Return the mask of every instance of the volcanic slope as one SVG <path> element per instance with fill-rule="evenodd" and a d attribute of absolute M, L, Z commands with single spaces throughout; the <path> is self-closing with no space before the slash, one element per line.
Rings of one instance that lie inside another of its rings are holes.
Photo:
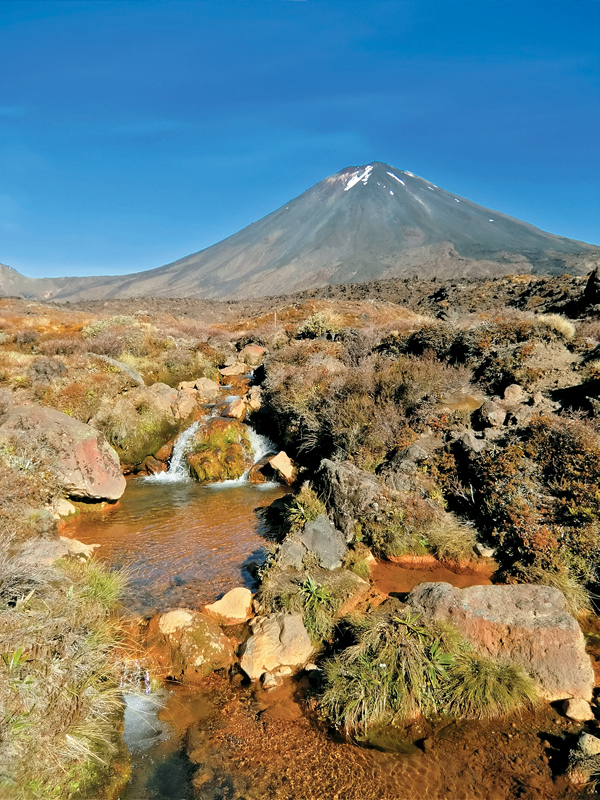
<path fill-rule="evenodd" d="M 5 274 L 4 280 L 14 294 L 59 299 L 94 299 L 150 296 L 219 299 L 241 299 L 282 294 L 335 284 L 364 282 L 376 279 L 419 276 L 424 278 L 491 277 L 512 273 L 555 274 L 587 274 L 600 260 L 600 247 L 550 234 L 524 222 L 473 203 L 407 171 L 378 162 L 358 167 L 349 167 L 319 183 L 269 215 L 216 244 L 163 267 L 128 275 L 90 278 L 26 279 L 21 289 L 15 273 Z M 0 271 L 0 292 L 5 294 L 2 276 Z"/>

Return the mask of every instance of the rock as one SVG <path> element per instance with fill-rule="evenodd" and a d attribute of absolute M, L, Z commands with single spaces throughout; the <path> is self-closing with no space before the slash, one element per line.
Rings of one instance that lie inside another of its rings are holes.
<path fill-rule="evenodd" d="M 246 415 L 246 405 L 243 399 L 238 398 L 227 405 L 223 414 L 224 417 L 236 419 L 242 422 Z"/>
<path fill-rule="evenodd" d="M 280 546 L 277 557 L 277 563 L 280 568 L 285 569 L 291 568 L 299 571 L 303 570 L 304 558 L 307 554 L 306 546 L 289 535 Z"/>
<path fill-rule="evenodd" d="M 493 400 L 488 400 L 478 409 L 478 416 L 479 420 L 484 427 L 501 427 L 504 423 L 507 414 L 506 410 Z"/>
<path fill-rule="evenodd" d="M 167 464 L 172 455 L 174 445 L 174 441 L 171 440 L 165 444 L 160 447 L 154 454 L 155 458 Z"/>
<path fill-rule="evenodd" d="M 503 399 L 507 404 L 514 405 L 525 403 L 529 400 L 529 396 L 521 386 L 517 384 L 508 385 L 504 391 Z"/>
<path fill-rule="evenodd" d="M 226 624 L 235 624 L 247 621 L 253 616 L 252 601 L 252 593 L 249 589 L 242 587 L 237 587 L 227 592 L 222 598 L 215 602 L 205 606 L 205 611 L 219 618 L 219 621 Z"/>
<path fill-rule="evenodd" d="M 303 544 L 308 552 L 315 555 L 323 569 L 333 570 L 341 567 L 343 558 L 347 550 L 345 538 L 341 532 L 334 527 L 325 515 L 320 515 L 316 520 L 306 523 L 305 527 L 298 535 L 299 542 Z"/>
<path fill-rule="evenodd" d="M 194 385 L 202 399 L 206 402 L 215 402 L 220 396 L 220 385 L 207 377 L 197 378 Z"/>
<path fill-rule="evenodd" d="M 101 407 L 91 421 L 92 425 L 105 433 L 108 439 L 117 451 L 122 462 L 131 465 L 140 464 L 147 456 L 155 454 L 161 447 L 175 436 L 190 420 L 198 404 L 188 396 L 185 391 L 178 391 L 162 383 L 156 383 L 148 387 L 139 387 Z"/>
<path fill-rule="evenodd" d="M 229 668 L 235 661 L 232 643 L 224 634 L 218 625 L 207 616 L 195 610 L 181 608 L 160 614 L 150 620 L 147 635 L 147 648 L 149 653 L 163 669 L 164 676 L 185 683 L 196 683 L 216 670 Z"/>
<path fill-rule="evenodd" d="M 595 719 L 592 709 L 588 702 L 580 697 L 565 700 L 562 706 L 562 710 L 565 716 L 570 719 L 581 722 L 588 721 Z"/>
<path fill-rule="evenodd" d="M 286 484 L 291 485 L 295 480 L 297 472 L 293 462 L 284 451 L 281 451 L 277 454 L 270 457 L 268 462 L 270 466 L 275 472 Z"/>
<path fill-rule="evenodd" d="M 141 467 L 142 468 L 137 471 L 146 473 L 150 475 L 158 474 L 167 471 L 167 465 L 162 461 L 158 459 L 153 456 L 148 456 L 143 460 Z"/>
<path fill-rule="evenodd" d="M 131 367 L 123 362 L 105 355 L 93 353 L 90 357 L 100 360 L 116 368 L 125 374 L 131 379 L 133 383 L 139 386 L 145 386 L 145 381 L 139 373 Z"/>
<path fill-rule="evenodd" d="M 257 366 L 262 363 L 266 352 L 264 348 L 256 344 L 248 344 L 240 351 L 240 356 L 245 363 L 250 366 L 253 367 Z"/>
<path fill-rule="evenodd" d="M 418 464 L 427 460 L 429 456 L 428 452 L 424 448 L 417 444 L 412 444 L 397 455 L 403 460 L 408 460 Z"/>
<path fill-rule="evenodd" d="M 577 746 L 577 750 L 585 756 L 600 755 L 600 738 L 584 732 L 580 735 Z"/>
<path fill-rule="evenodd" d="M 259 484 L 267 482 L 274 478 L 274 472 L 270 464 L 271 455 L 267 455 L 254 464 L 250 469 L 248 478 L 250 483 L 255 484 Z"/>
<path fill-rule="evenodd" d="M 63 377 L 67 372 L 65 364 L 58 360 L 47 357 L 41 357 L 34 360 L 28 371 L 28 376 L 33 383 L 44 384 L 51 384 L 57 379 Z"/>
<path fill-rule="evenodd" d="M 258 411 L 262 406 L 262 392 L 261 388 L 257 386 L 252 386 L 250 390 L 246 399 L 247 405 L 250 411 Z"/>
<path fill-rule="evenodd" d="M 54 540 L 47 540 L 37 543 L 35 547 L 28 553 L 23 556 L 23 562 L 34 565 L 45 564 L 49 565 L 62 558 L 75 558 L 80 561 L 86 561 L 92 558 L 95 549 L 99 548 L 101 544 L 93 544 L 87 545 L 78 540 L 60 536 Z"/>
<path fill-rule="evenodd" d="M 250 622 L 252 634 L 242 646 L 240 662 L 241 668 L 251 680 L 257 680 L 264 672 L 271 672 L 281 666 L 302 667 L 312 655 L 313 647 L 303 623 L 302 614 L 288 614 L 281 612 L 264 617 L 258 617 Z"/>
<path fill-rule="evenodd" d="M 480 653 L 496 658 L 502 658 L 520 665 L 530 672 L 538 683 L 541 697 L 549 701 L 577 698 L 591 700 L 594 676 L 589 656 L 585 653 L 585 640 L 576 620 L 566 611 L 566 601 L 560 590 L 542 585 L 488 585 L 457 589 L 446 583 L 422 583 L 408 595 L 407 603 L 417 611 L 431 618 L 451 623 Z"/>
<path fill-rule="evenodd" d="M 280 681 L 278 681 L 277 677 L 271 672 L 265 672 L 261 678 L 261 682 L 264 690 L 269 691 L 275 689 L 280 685 Z"/>
<path fill-rule="evenodd" d="M 485 545 L 477 541 L 473 548 L 478 555 L 483 558 L 493 558 L 495 554 L 495 548 L 485 546 Z"/>
<path fill-rule="evenodd" d="M 473 430 L 468 429 L 455 441 L 455 445 L 469 458 L 480 453 L 486 449 L 487 443 L 485 440 L 477 438 Z"/>
<path fill-rule="evenodd" d="M 200 426 L 189 444 L 190 450 L 186 458 L 193 476 L 200 482 L 216 482 L 240 478 L 252 465 L 252 453 L 247 427 L 235 419 L 211 418 Z"/>
<path fill-rule="evenodd" d="M 18 447 L 19 440 L 27 442 L 28 446 L 35 445 L 45 467 L 57 475 L 65 492 L 73 499 L 100 500 L 116 500 L 124 493 L 126 483 L 121 471 L 117 454 L 102 434 L 90 426 L 54 409 L 33 405 L 16 407 L 5 417 L 0 429 L 0 441 L 9 442 Z"/>
<path fill-rule="evenodd" d="M 599 267 L 595 267 L 591 272 L 588 278 L 584 292 L 584 302 L 586 306 L 593 306 L 600 303 L 600 271 Z"/>
<path fill-rule="evenodd" d="M 67 517 L 77 513 L 77 508 L 70 502 L 65 498 L 58 498 L 54 503 L 53 515 L 56 520 L 62 517 Z"/>
<path fill-rule="evenodd" d="M 219 369 L 219 372 L 222 376 L 227 377 L 237 376 L 246 374 L 248 371 L 248 365 L 241 363 L 234 363 L 233 365 L 229 366 Z"/>
<path fill-rule="evenodd" d="M 385 492 L 384 488 L 375 476 L 360 469 L 349 462 L 334 462 L 328 459 L 323 459 L 320 465 L 316 480 L 322 489 L 321 494 L 325 497 L 328 510 L 332 514 L 335 526 L 342 531 L 347 543 L 353 540 L 357 517 L 366 511 L 373 502 Z"/>

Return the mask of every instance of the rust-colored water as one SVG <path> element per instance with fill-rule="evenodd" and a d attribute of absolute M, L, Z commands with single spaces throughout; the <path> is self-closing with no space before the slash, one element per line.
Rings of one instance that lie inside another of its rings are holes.
<path fill-rule="evenodd" d="M 422 568 L 412 568 L 385 561 L 379 561 L 374 566 L 371 573 L 371 578 L 377 589 L 384 594 L 402 595 L 409 592 L 419 584 L 425 582 L 446 582 L 458 588 L 464 588 L 477 585 L 486 585 L 491 583 L 489 575 L 479 573 L 455 572 L 439 565 L 430 569 Z"/>
<path fill-rule="evenodd" d="M 268 529 L 264 516 L 264 507 L 286 492 L 286 488 L 270 485 L 265 488 L 246 484 L 206 487 L 193 482 L 155 483 L 138 478 L 130 481 L 118 507 L 108 513 L 83 513 L 69 529 L 68 534 L 88 544 L 99 543 L 98 557 L 115 568 L 128 567 L 131 571 L 126 607 L 148 616 L 158 610 L 179 606 L 195 607 L 214 600 L 230 588 L 241 585 L 253 587 L 251 568 L 253 562 L 265 560 Z"/>

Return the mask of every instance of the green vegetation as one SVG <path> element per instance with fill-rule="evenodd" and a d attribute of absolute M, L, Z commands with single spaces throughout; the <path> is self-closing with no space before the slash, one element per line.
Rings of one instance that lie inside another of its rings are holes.
<path fill-rule="evenodd" d="M 459 717 L 492 717 L 515 711 L 536 701 L 536 694 L 533 682 L 520 668 L 492 661 L 475 654 L 452 628 L 438 624 L 425 623 L 410 611 L 405 611 L 402 616 L 374 613 L 369 616 L 346 620 L 346 635 L 352 638 L 353 644 L 324 663 L 325 682 L 320 704 L 332 723 L 350 734 L 363 731 L 369 727 L 420 714 L 427 716 L 438 713 Z"/>
<path fill-rule="evenodd" d="M 120 748 L 117 731 L 122 705 L 118 672 L 113 654 L 117 641 L 116 630 L 108 615 L 124 590 L 124 576 L 108 572 L 100 564 L 63 561 L 50 568 L 36 565 L 36 547 L 33 543 L 21 556 L 8 557 L 5 551 L 0 561 L 0 702 L 0 798 L 74 798 L 88 796 L 96 785 L 106 780 L 110 760 Z"/>
<path fill-rule="evenodd" d="M 301 530 L 307 523 L 315 520 L 321 515 L 326 514 L 326 508 L 308 482 L 305 482 L 298 493 L 293 499 L 286 512 L 287 521 L 291 530 L 296 531 Z"/>

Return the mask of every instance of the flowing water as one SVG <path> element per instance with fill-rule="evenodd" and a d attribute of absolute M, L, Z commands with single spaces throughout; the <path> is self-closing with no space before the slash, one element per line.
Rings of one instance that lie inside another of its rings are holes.
<path fill-rule="evenodd" d="M 306 677 L 267 694 L 258 686 L 233 686 L 227 678 L 213 675 L 200 687 L 169 686 L 153 693 L 147 671 L 136 664 L 124 686 L 126 705 L 124 739 L 131 755 L 132 778 L 119 800 L 444 800 L 448 798 L 506 800 L 517 797 L 534 799 L 575 797 L 569 787 L 553 783 L 544 743 L 560 732 L 560 718 L 549 709 L 520 721 L 518 729 L 512 722 L 451 724 L 444 719 L 432 727 L 415 722 L 393 733 L 404 753 L 360 747 L 331 733 L 302 710 L 308 687 Z M 127 566 L 131 572 L 128 608 L 145 616 L 176 606 L 198 607 L 237 585 L 254 587 L 253 566 L 265 559 L 270 531 L 263 510 L 288 489 L 274 484 L 250 485 L 246 478 L 205 487 L 189 479 L 185 466 L 185 451 L 194 431 L 194 425 L 178 438 L 167 474 L 130 480 L 120 503 L 109 512 L 83 515 L 71 526 L 70 534 L 87 543 L 101 543 L 97 556 L 114 567 Z M 444 570 L 435 575 L 385 564 L 376 566 L 374 576 L 377 587 L 386 592 L 406 592 L 421 580 L 487 582 L 487 578 L 462 578 Z M 271 443 L 251 432 L 255 461 L 273 448 Z M 138 693 L 126 692 L 132 682 L 138 685 Z"/>

